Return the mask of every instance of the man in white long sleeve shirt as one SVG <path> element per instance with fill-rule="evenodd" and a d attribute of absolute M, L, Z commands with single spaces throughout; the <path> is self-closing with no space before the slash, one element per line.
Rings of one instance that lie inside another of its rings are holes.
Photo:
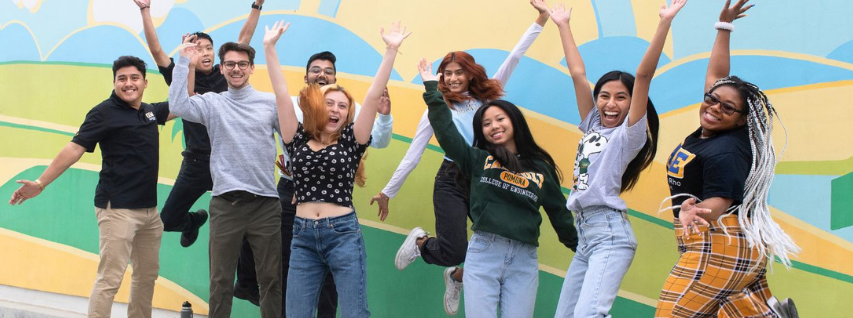
<path fill-rule="evenodd" d="M 286 279 L 289 268 L 290 250 L 290 243 L 292 239 L 292 228 L 296 210 L 296 206 L 292 202 L 294 186 L 289 169 L 289 157 L 286 151 L 280 156 L 282 169 L 279 173 L 281 177 L 278 184 L 278 191 L 282 208 L 282 260 L 283 294 L 286 293 Z M 237 271 L 237 281 L 234 288 L 236 297 L 250 301 L 257 298 L 258 293 L 255 266 L 250 245 L 244 242 Z M 304 78 L 305 84 L 316 84 L 321 85 L 336 84 L 336 57 L 332 52 L 324 51 L 311 56 L 308 61 Z M 390 114 L 391 105 L 387 90 L 380 100 L 379 113 L 375 121 L 372 131 L 372 147 L 379 149 L 387 147 L 392 137 L 392 130 L 393 118 Z M 320 294 L 318 305 L 317 317 L 335 317 L 337 306 L 337 292 L 332 275 L 328 272 Z M 299 106 L 299 101 L 297 95 L 292 97 L 298 121 L 302 122 L 303 114 Z M 356 102 L 354 119 L 359 117 L 360 105 Z"/>

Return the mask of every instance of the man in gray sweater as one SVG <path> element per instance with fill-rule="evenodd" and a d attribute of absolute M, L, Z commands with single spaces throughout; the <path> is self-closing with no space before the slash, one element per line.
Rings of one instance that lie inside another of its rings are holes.
<path fill-rule="evenodd" d="M 191 36 L 186 39 L 173 72 L 173 79 L 169 92 L 170 111 L 183 118 L 206 126 L 211 143 L 210 165 L 213 182 L 212 198 L 210 204 L 210 238 L 209 242 L 210 260 L 210 317 L 229 317 L 231 312 L 234 275 L 243 237 L 248 237 L 258 267 L 257 276 L 260 287 L 260 303 L 262 317 L 281 317 L 281 209 L 273 173 L 276 156 L 274 133 L 279 130 L 274 94 L 254 90 L 247 80 L 253 72 L 255 51 L 248 45 L 231 42 L 223 44 L 219 51 L 221 70 L 228 84 L 228 90 L 221 93 L 209 93 L 190 97 L 187 92 L 188 64 L 196 51 Z"/>

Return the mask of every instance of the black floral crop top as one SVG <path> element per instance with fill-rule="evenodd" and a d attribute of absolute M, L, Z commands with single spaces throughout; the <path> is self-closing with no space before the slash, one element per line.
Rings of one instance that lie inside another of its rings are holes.
<path fill-rule="evenodd" d="M 352 208 L 352 194 L 355 176 L 361 158 L 370 143 L 360 144 L 356 141 L 352 122 L 342 130 L 338 143 L 329 145 L 316 152 L 309 147 L 308 142 L 312 137 L 305 132 L 303 125 L 299 123 L 292 142 L 284 144 L 291 159 L 296 200 L 297 204 L 305 202 L 326 202 Z"/>

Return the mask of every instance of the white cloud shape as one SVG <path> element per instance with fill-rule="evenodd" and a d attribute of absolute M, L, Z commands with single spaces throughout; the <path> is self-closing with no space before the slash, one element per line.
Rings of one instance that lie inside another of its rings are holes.
<path fill-rule="evenodd" d="M 90 23 L 114 23 L 123 25 L 133 30 L 138 33 L 143 29 L 142 21 L 139 7 L 131 0 L 90 0 L 91 12 Z M 156 28 L 162 22 L 175 3 L 175 0 L 151 0 L 150 12 Z M 15 1 L 39 1 L 37 0 L 12 0 Z"/>

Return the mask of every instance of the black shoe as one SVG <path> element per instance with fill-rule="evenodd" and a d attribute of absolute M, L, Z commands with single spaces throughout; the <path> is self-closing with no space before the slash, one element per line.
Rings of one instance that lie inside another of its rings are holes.
<path fill-rule="evenodd" d="M 233 292 L 234 297 L 240 299 L 248 301 L 257 306 L 259 306 L 259 291 L 257 287 L 254 288 L 241 286 L 240 284 L 235 284 L 234 289 L 234 294 Z"/>
<path fill-rule="evenodd" d="M 206 210 L 201 209 L 194 213 L 197 214 L 199 219 L 198 225 L 192 231 L 183 232 L 180 239 L 180 243 L 182 247 L 189 247 L 194 244 L 198 237 L 199 233 L 199 228 L 205 224 L 208 218 L 208 214 Z"/>

